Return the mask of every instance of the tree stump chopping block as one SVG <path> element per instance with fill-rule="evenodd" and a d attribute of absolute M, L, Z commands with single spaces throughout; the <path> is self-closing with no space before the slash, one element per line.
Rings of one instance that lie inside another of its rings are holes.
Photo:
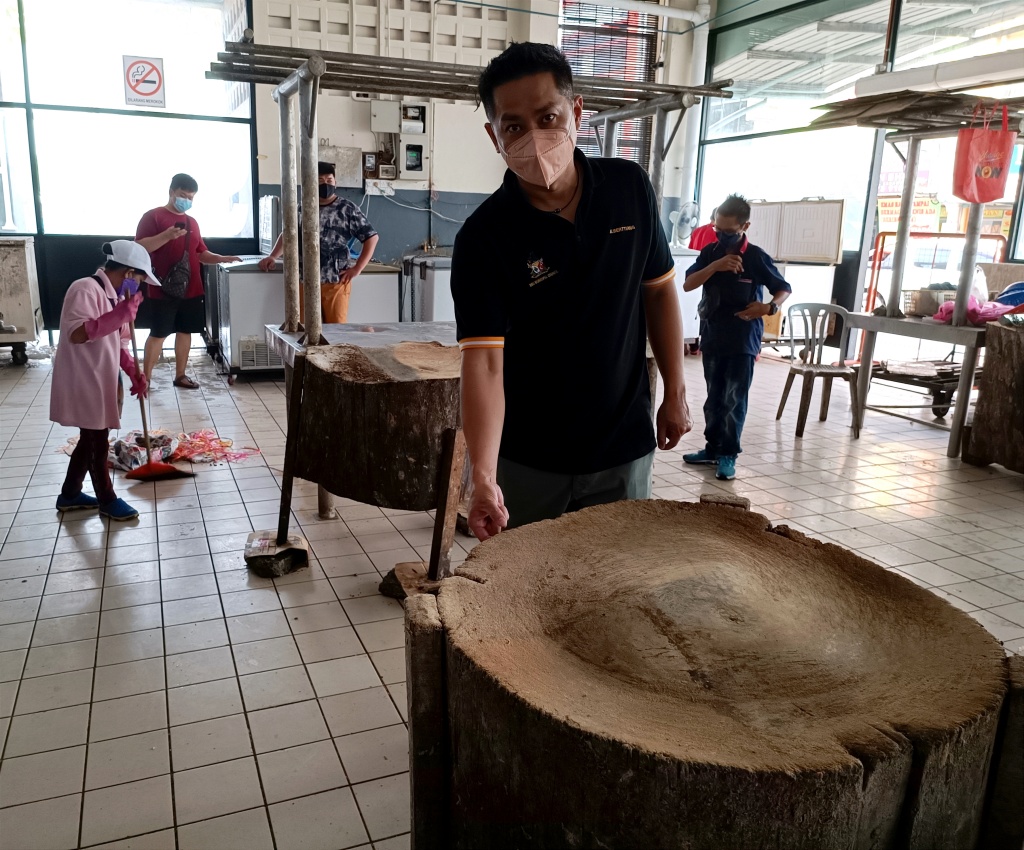
<path fill-rule="evenodd" d="M 407 510 L 437 509 L 440 454 L 444 430 L 458 427 L 460 358 L 458 347 L 433 343 L 404 342 L 380 348 L 333 345 L 308 350 L 295 476 L 320 484 L 333 494 L 380 507 Z"/>
<path fill-rule="evenodd" d="M 476 548 L 456 576 L 442 581 L 437 601 L 443 631 L 450 773 L 446 811 L 436 816 L 449 848 L 687 848 L 691 850 L 748 850 L 754 848 L 967 850 L 978 846 L 989 769 L 1008 676 L 1001 647 L 974 620 L 922 588 L 845 550 L 772 525 L 761 515 L 724 506 L 651 501 L 604 505 L 502 534 Z"/>

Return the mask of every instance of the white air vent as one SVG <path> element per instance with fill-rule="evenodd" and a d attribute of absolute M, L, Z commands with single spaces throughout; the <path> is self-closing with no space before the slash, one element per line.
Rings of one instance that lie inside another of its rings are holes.
<path fill-rule="evenodd" d="M 266 343 L 262 341 L 257 337 L 252 336 L 239 339 L 240 370 L 279 369 L 283 365 L 279 356 L 270 350 Z"/>

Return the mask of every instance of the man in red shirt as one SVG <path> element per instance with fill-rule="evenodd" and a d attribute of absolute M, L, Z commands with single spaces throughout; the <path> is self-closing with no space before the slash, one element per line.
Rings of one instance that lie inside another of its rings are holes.
<path fill-rule="evenodd" d="M 191 334 L 202 332 L 205 324 L 205 293 L 199 265 L 239 261 L 240 257 L 219 255 L 209 251 L 203 240 L 196 220 L 187 214 L 198 188 L 197 182 L 188 174 L 178 173 L 172 178 L 167 205 L 145 212 L 138 225 L 135 240 L 150 253 L 155 274 L 161 280 L 188 250 L 190 262 L 190 278 L 183 298 L 168 298 L 159 287 L 148 286 L 151 326 L 145 349 L 144 370 L 147 381 L 151 384 L 153 369 L 160 355 L 165 338 L 175 332 L 175 386 L 195 390 L 199 385 L 185 374 L 191 345 Z"/>
<path fill-rule="evenodd" d="M 692 250 L 700 251 L 705 247 L 718 241 L 714 223 L 717 212 L 717 207 L 711 211 L 710 223 L 697 227 L 692 231 L 689 239 L 688 248 Z"/>

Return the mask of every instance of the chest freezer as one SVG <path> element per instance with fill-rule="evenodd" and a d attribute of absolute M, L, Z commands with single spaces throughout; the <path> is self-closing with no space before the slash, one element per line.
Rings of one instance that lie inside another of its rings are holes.
<path fill-rule="evenodd" d="M 258 266 L 260 256 L 245 256 L 240 263 L 221 264 L 217 266 L 213 286 L 217 309 L 213 314 L 217 323 L 216 336 L 220 345 L 220 354 L 230 373 L 261 371 L 283 371 L 283 362 L 266 344 L 264 325 L 279 324 L 284 321 L 284 285 L 280 262 L 274 271 L 262 272 Z"/>
<path fill-rule="evenodd" d="M 33 238 L 12 238 L 0 238 L 0 346 L 11 346 L 13 361 L 20 366 L 27 362 L 25 345 L 36 340 L 41 324 L 41 314 Z"/>

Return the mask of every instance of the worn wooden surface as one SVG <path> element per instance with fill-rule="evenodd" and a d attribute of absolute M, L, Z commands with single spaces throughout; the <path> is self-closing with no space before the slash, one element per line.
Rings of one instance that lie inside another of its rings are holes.
<path fill-rule="evenodd" d="M 1024 473 L 1024 330 L 1004 326 L 993 322 L 986 326 L 986 352 L 983 372 L 966 454 L 973 463 L 998 463 L 1014 471 Z"/>
<path fill-rule="evenodd" d="M 437 603 L 445 631 L 450 813 L 414 807 L 417 829 L 447 830 L 447 847 L 459 848 L 685 847 L 689 850 L 748 848 L 979 850 L 984 800 L 1007 679 L 1001 648 L 977 623 L 940 599 L 852 553 L 771 524 L 755 513 L 714 505 L 637 502 L 605 505 L 501 535 L 476 549 L 456 576 L 442 582 Z"/>
<path fill-rule="evenodd" d="M 392 354 L 401 360 L 404 342 L 386 349 L 377 361 L 368 361 L 365 356 L 370 349 L 339 345 L 310 350 L 307 359 L 296 471 L 298 477 L 320 484 L 335 495 L 386 508 L 426 511 L 437 507 L 443 432 L 459 425 L 458 349 L 437 345 L 444 353 L 445 367 L 434 372 L 424 367 L 391 363 Z"/>
<path fill-rule="evenodd" d="M 1020 850 L 1024 845 L 1024 656 L 1014 656 L 1007 659 L 1009 675 L 1009 690 L 1004 704 L 989 783 L 989 798 L 981 847 L 985 850 Z"/>
<path fill-rule="evenodd" d="M 406 618 L 405 624 L 410 756 L 410 780 L 412 795 L 412 846 L 417 850 L 448 850 L 446 839 L 447 832 L 449 755 L 447 747 L 447 725 L 445 687 L 444 631 L 438 614 L 436 597 L 429 594 L 409 596 L 405 604 Z"/>

